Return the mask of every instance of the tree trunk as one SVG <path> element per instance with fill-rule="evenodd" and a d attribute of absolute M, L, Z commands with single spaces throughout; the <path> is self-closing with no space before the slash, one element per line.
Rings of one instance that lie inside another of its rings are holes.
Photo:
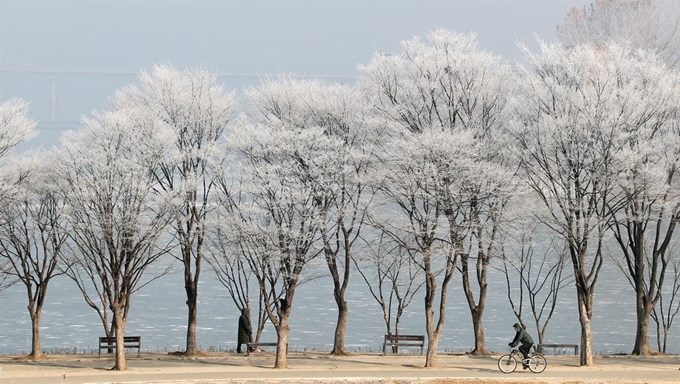
<path fill-rule="evenodd" d="M 287 339 L 290 329 L 288 322 L 288 317 L 282 318 L 276 330 L 278 336 L 276 354 L 275 364 L 274 368 L 279 369 L 287 369 Z"/>
<path fill-rule="evenodd" d="M 640 303 L 641 299 L 638 294 L 637 316 L 636 333 L 634 347 L 631 354 L 636 355 L 649 355 L 653 353 L 649 345 L 649 321 L 651 313 L 651 309 L 644 302 Z"/>
<path fill-rule="evenodd" d="M 425 276 L 426 284 L 425 302 L 424 303 L 426 318 L 426 329 L 428 340 L 425 367 L 428 368 L 435 368 L 438 364 L 438 357 L 437 353 L 439 333 L 435 330 L 434 323 L 434 314 L 433 307 L 437 286 L 434 274 L 430 271 L 429 258 L 425 258 L 426 264 Z"/>
<path fill-rule="evenodd" d="M 188 230 L 181 236 L 183 243 L 181 252 L 184 266 L 184 275 L 185 291 L 187 296 L 188 316 L 186 344 L 186 350 L 183 355 L 190 356 L 198 355 L 196 335 L 198 312 L 197 308 L 198 304 L 198 284 L 201 271 L 202 251 L 202 247 L 204 235 L 204 231 L 202 223 L 202 218 L 197 212 L 193 211 L 190 215 L 195 219 L 196 231 Z M 195 253 L 191 251 L 194 243 L 195 245 Z M 196 208 L 195 201 L 192 201 L 192 206 Z M 194 268 L 192 276 L 192 262 Z"/>
<path fill-rule="evenodd" d="M 428 337 L 428 342 L 426 356 L 425 368 L 433 368 L 437 367 L 438 363 L 438 356 L 437 352 L 438 344 L 438 334 L 434 330 L 433 323 L 433 319 L 432 300 L 426 300 L 425 304 L 426 322 L 426 330 Z"/>
<path fill-rule="evenodd" d="M 461 258 L 461 267 L 463 287 L 464 292 L 468 305 L 473 323 L 475 342 L 474 348 L 470 353 L 474 355 L 487 355 L 488 353 L 485 349 L 484 332 L 482 322 L 482 316 L 485 304 L 486 292 L 487 283 L 486 285 L 485 271 L 480 274 L 483 278 L 479 282 L 479 303 L 475 302 L 474 294 L 471 288 L 468 265 L 469 255 L 463 255 Z"/>
<path fill-rule="evenodd" d="M 446 303 L 446 296 L 447 288 L 453 274 L 455 262 L 451 259 L 447 259 L 447 265 L 440 291 L 438 320 L 435 327 L 433 306 L 436 292 L 437 294 L 437 285 L 435 277 L 431 270 L 429 254 L 428 249 L 428 256 L 424 257 L 425 265 L 425 275 L 426 287 L 425 300 L 426 328 L 428 339 L 427 353 L 425 365 L 426 368 L 433 368 L 438 366 L 438 359 L 437 352 L 439 339 L 445 319 Z"/>
<path fill-rule="evenodd" d="M 116 348 L 115 363 L 114 370 L 122 371 L 127 369 L 126 364 L 125 358 L 124 337 L 124 321 L 121 315 L 121 308 L 113 308 L 113 312 L 115 325 Z"/>
<path fill-rule="evenodd" d="M 434 368 L 438 366 L 438 352 L 437 354 L 438 346 L 439 336 L 436 332 L 428 333 L 428 342 L 426 354 L 426 359 L 425 368 Z"/>
<path fill-rule="evenodd" d="M 30 311 L 30 315 L 32 324 L 32 349 L 30 357 L 35 360 L 42 358 L 43 356 L 41 349 L 40 340 L 40 331 L 39 327 L 40 321 L 40 309 L 35 311 Z"/>
<path fill-rule="evenodd" d="M 347 302 L 344 299 L 344 292 L 340 293 L 335 293 L 335 297 L 338 309 L 338 317 L 335 331 L 334 346 L 331 355 L 346 355 L 350 354 L 346 351 L 344 343 L 346 327 L 347 326 L 348 310 Z"/>
<path fill-rule="evenodd" d="M 485 343 L 484 330 L 482 322 L 483 307 L 478 306 L 473 310 L 471 310 L 472 316 L 473 327 L 475 340 L 475 348 L 471 352 L 472 355 L 485 355 L 489 354 L 485 348 Z"/>
<path fill-rule="evenodd" d="M 350 276 L 350 269 L 351 259 L 350 255 L 351 243 L 349 237 L 349 233 L 341 224 L 344 244 L 343 246 L 344 252 L 344 260 L 340 269 L 336 260 L 337 254 L 331 250 L 329 238 L 324 233 L 323 240 L 327 265 L 332 278 L 334 287 L 333 291 L 334 297 L 338 310 L 338 316 L 334 338 L 334 344 L 330 355 L 349 355 L 345 348 L 344 337 L 345 336 L 348 313 L 348 307 L 344 297 Z M 342 279 L 340 273 L 342 268 Z"/>
<path fill-rule="evenodd" d="M 581 335 L 580 358 L 580 366 L 593 366 L 592 343 L 592 331 L 591 326 L 592 308 L 590 308 L 583 296 L 586 294 L 580 291 L 578 295 L 579 317 L 581 328 Z M 582 288 L 577 287 L 577 291 Z"/>
<path fill-rule="evenodd" d="M 632 224 L 632 235 L 629 235 L 629 241 L 631 249 L 631 253 L 625 252 L 625 245 L 624 248 L 624 253 L 628 263 L 633 264 L 634 268 L 630 273 L 633 280 L 636 298 L 636 334 L 633 349 L 631 354 L 636 355 L 648 355 L 652 352 L 649 347 L 649 317 L 653 307 L 652 300 L 655 293 L 656 282 L 655 270 L 657 269 L 658 257 L 654 252 L 649 260 L 652 262 L 648 285 L 645 281 L 646 277 L 645 267 L 648 261 L 644 251 L 644 227 L 641 222 L 635 221 Z M 623 240 L 619 240 L 619 244 L 625 244 Z M 645 291 L 649 288 L 649 292 Z"/>
<path fill-rule="evenodd" d="M 197 354 L 196 330 L 197 324 L 197 290 L 193 286 L 193 281 L 191 286 L 186 288 L 187 295 L 188 315 L 188 321 L 186 341 L 186 348 L 185 355 L 192 356 Z"/>

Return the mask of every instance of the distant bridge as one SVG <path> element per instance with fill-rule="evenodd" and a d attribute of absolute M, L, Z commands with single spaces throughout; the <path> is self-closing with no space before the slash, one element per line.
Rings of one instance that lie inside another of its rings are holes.
<path fill-rule="evenodd" d="M 0 51 L 0 76 L 5 74 L 26 75 L 41 75 L 45 76 L 50 80 L 51 104 L 51 122 L 40 122 L 39 127 L 42 129 L 72 129 L 76 127 L 78 123 L 77 121 L 57 121 L 57 108 L 59 103 L 57 89 L 58 79 L 69 75 L 84 76 L 138 76 L 143 71 L 103 70 L 69 70 L 47 69 L 36 66 L 19 59 L 11 57 Z M 298 78 L 319 79 L 353 81 L 357 78 L 353 76 L 338 76 L 296 75 L 291 77 Z M 217 73 L 218 78 L 234 78 L 257 79 L 267 75 L 257 74 L 235 73 Z"/>

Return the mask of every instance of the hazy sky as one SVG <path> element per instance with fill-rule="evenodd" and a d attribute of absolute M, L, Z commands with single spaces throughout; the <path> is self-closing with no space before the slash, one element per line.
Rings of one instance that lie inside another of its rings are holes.
<path fill-rule="evenodd" d="M 534 47 L 537 36 L 554 41 L 557 24 L 562 22 L 570 7 L 587 5 L 591 0 L 308 0 L 192 0 L 0 0 L 0 102 L 15 96 L 31 101 L 31 117 L 41 121 L 41 129 L 51 134 L 74 125 L 78 118 L 94 109 L 107 109 L 107 97 L 124 84 L 137 81 L 134 75 L 101 75 L 73 74 L 57 76 L 57 128 L 47 126 L 52 114 L 52 82 L 47 73 L 12 73 L 7 70 L 36 69 L 44 70 L 137 72 L 150 69 L 155 64 L 172 63 L 179 67 L 200 65 L 223 74 L 242 75 L 277 74 L 281 72 L 319 76 L 357 76 L 356 65 L 367 63 L 375 51 L 400 52 L 400 41 L 425 34 L 430 30 L 441 27 L 458 31 L 476 33 L 481 46 L 510 60 L 518 59 L 517 42 L 523 41 Z M 220 78 L 228 88 L 238 89 L 244 85 L 255 85 L 258 78 L 227 76 Z"/>

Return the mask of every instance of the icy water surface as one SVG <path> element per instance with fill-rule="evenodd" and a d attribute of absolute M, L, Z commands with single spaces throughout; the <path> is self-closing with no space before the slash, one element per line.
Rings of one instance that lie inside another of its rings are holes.
<path fill-rule="evenodd" d="M 132 308 L 125 334 L 142 336 L 142 350 L 172 351 L 185 349 L 187 309 L 181 274 L 172 274 L 155 281 L 133 296 Z M 51 283 L 41 322 L 41 338 L 43 350 L 55 353 L 67 349 L 83 352 L 96 351 L 98 337 L 103 335 L 103 327 L 96 313 L 86 305 L 80 293 L 69 279 L 61 277 Z M 634 293 L 619 270 L 611 266 L 606 266 L 597 285 L 593 323 L 595 353 L 630 353 L 635 333 Z M 331 350 L 337 314 L 330 279 L 322 278 L 298 287 L 293 305 L 289 345 L 292 350 Z M 206 268 L 199 289 L 199 315 L 197 338 L 200 349 L 233 350 L 235 346 L 238 313 L 226 290 Z M 350 312 L 345 344 L 349 350 L 376 351 L 380 350 L 385 329 L 380 308 L 374 300 L 359 275 L 354 274 L 347 297 Z M 26 294 L 22 285 L 18 284 L 0 294 L 0 354 L 30 353 L 30 321 L 26 306 Z M 487 348 L 497 351 L 505 350 L 514 333 L 511 326 L 515 321 L 507 301 L 504 277 L 495 271 L 491 271 L 484 321 Z M 471 319 L 458 277 L 450 285 L 444 333 L 439 343 L 439 351 L 467 351 L 473 347 Z M 569 287 L 561 291 L 558 307 L 547 330 L 546 343 L 578 343 L 580 333 L 574 287 Z M 424 334 L 423 296 L 421 291 L 401 320 L 401 334 Z M 672 328 L 668 345 L 670 353 L 680 353 L 680 329 Z M 265 331 L 261 341 L 275 341 L 276 336 L 270 325 Z M 657 338 L 652 334 L 651 344 L 655 349 Z M 535 329 L 530 325 L 530 331 L 537 341 Z M 525 321 L 532 324 L 527 311 Z"/>

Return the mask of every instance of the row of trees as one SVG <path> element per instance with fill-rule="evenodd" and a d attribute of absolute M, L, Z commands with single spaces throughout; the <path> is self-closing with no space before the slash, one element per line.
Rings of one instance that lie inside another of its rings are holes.
<path fill-rule="evenodd" d="M 288 327 L 297 287 L 312 276 L 309 267 L 311 260 L 323 259 L 333 280 L 338 316 L 333 354 L 345 354 L 344 335 L 348 312 L 345 294 L 353 264 L 361 271 L 375 297 L 382 306 L 389 331 L 394 298 L 398 315 L 423 283 L 428 344 L 425 367 L 437 366 L 437 344 L 445 323 L 447 291 L 455 273 L 460 274 L 475 333 L 474 354 L 486 354 L 483 321 L 489 267 L 495 259 L 507 261 L 509 293 L 513 268 L 528 282 L 524 245 L 536 244 L 526 235 L 527 221 L 539 222 L 544 230 L 533 235 L 556 242 L 573 271 L 581 330 L 581 365 L 593 365 L 591 323 L 595 286 L 607 251 L 620 261 L 636 292 L 638 321 L 634 353 L 649 353 L 649 319 L 662 295 L 666 276 L 675 276 L 672 292 L 677 292 L 679 271 L 672 271 L 674 226 L 680 218 L 677 170 L 680 153 L 678 74 L 657 53 L 620 43 L 562 45 L 541 43 L 539 53 L 524 47 L 524 61 L 513 71 L 504 61 L 478 47 L 474 36 L 441 29 L 403 43 L 401 54 L 378 54 L 364 67 L 355 87 L 283 76 L 265 79 L 259 87 L 245 90 L 249 108 L 236 116 L 240 101 L 217 84 L 214 72 L 161 66 L 141 75 L 139 84 L 117 91 L 110 110 L 83 119 L 82 129 L 65 134 L 61 147 L 48 152 L 22 154 L 5 170 L 1 209 L 0 251 L 3 285 L 14 275 L 26 286 L 33 325 L 33 358 L 41 357 L 38 322 L 49 279 L 62 272 L 76 281 L 89 305 L 98 312 L 107 334 L 122 339 L 133 293 L 157 278 L 148 269 L 166 254 L 176 258 L 183 268 L 188 310 L 186 355 L 196 354 L 198 286 L 204 260 L 215 270 L 239 309 L 259 303 L 258 330 L 271 320 L 278 337 L 275 367 L 285 368 Z M 2 104 L 2 129 L 8 149 L 34 131 L 23 101 L 13 100 Z M 558 256 L 542 276 L 554 284 L 543 305 L 531 304 L 537 327 L 565 281 L 560 274 L 564 259 Z M 124 353 L 118 350 L 115 369 L 125 369 Z M 250 299 L 250 282 L 257 282 L 258 299 Z M 620 252 L 608 248 L 610 237 L 620 246 Z M 523 255 L 518 263 L 511 263 L 513 251 Z M 536 285 L 525 285 L 535 300 Z"/>

